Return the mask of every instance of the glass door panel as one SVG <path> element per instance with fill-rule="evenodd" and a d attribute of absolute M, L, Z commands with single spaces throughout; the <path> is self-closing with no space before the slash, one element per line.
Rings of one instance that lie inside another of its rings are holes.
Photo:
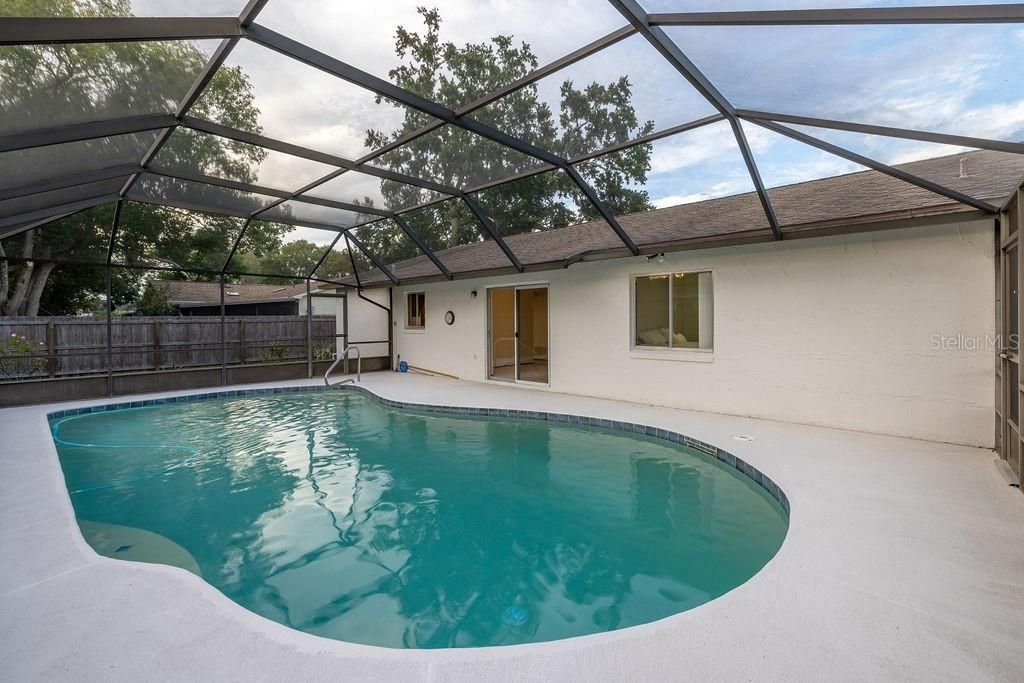
<path fill-rule="evenodd" d="M 549 379 L 548 362 L 548 291 L 546 287 L 516 289 L 517 350 L 516 381 L 547 384 Z"/>
<path fill-rule="evenodd" d="M 488 290 L 488 337 L 489 341 L 488 378 L 515 382 L 516 376 L 515 289 L 510 288 Z"/>

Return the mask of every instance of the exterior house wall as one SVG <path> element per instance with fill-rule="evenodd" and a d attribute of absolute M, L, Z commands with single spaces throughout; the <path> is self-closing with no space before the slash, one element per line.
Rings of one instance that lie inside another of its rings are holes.
<path fill-rule="evenodd" d="M 347 297 L 349 344 L 357 345 L 363 358 L 388 357 L 388 346 L 387 342 L 369 344 L 364 342 L 388 339 L 388 312 L 360 298 L 354 289 L 349 289 Z M 389 304 L 389 289 L 369 289 L 362 292 L 363 296 L 376 302 L 386 308 Z M 343 311 L 344 303 L 343 299 L 335 299 L 337 327 L 338 334 L 343 332 L 344 320 Z"/>
<path fill-rule="evenodd" d="M 989 447 L 993 446 L 994 376 L 992 350 L 984 344 L 958 350 L 937 348 L 940 336 L 977 338 L 994 335 L 994 239 L 992 221 L 977 222 L 666 254 L 665 263 L 640 257 L 574 265 L 565 270 L 401 287 L 395 290 L 396 353 L 411 364 L 477 381 L 486 380 L 487 286 L 548 282 L 550 309 L 550 390 L 705 411 L 773 419 Z M 712 353 L 689 350 L 641 351 L 631 349 L 631 281 L 632 275 L 711 270 L 714 306 L 714 348 Z M 422 331 L 405 331 L 405 292 L 425 290 L 426 328 Z M 444 313 L 454 311 L 455 325 L 445 325 Z"/>
<path fill-rule="evenodd" d="M 338 306 L 335 299 L 332 298 L 312 296 L 312 311 L 313 315 L 338 315 Z M 297 297 L 298 305 L 298 315 L 306 315 L 307 311 L 307 297 L 303 294 Z"/>

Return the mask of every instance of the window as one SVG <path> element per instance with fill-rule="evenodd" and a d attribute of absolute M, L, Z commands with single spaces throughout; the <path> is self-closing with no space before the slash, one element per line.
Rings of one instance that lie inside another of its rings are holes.
<path fill-rule="evenodd" d="M 406 325 L 406 329 L 424 329 L 425 325 L 425 292 L 411 292 L 407 294 L 407 301 L 406 310 L 407 314 Z"/>
<path fill-rule="evenodd" d="M 673 273 L 636 276 L 633 285 L 634 303 L 633 346 L 639 348 L 693 349 L 708 350 L 713 349 L 713 307 L 711 273 L 706 272 L 692 273 Z"/>

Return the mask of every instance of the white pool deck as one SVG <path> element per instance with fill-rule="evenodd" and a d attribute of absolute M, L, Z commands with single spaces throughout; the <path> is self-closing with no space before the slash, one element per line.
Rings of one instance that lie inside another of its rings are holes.
<path fill-rule="evenodd" d="M 363 385 L 382 396 L 404 401 L 564 412 L 653 425 L 681 432 L 731 451 L 769 475 L 787 493 L 792 507 L 790 531 L 779 554 L 749 582 L 710 603 L 655 623 L 604 634 L 542 644 L 465 650 L 402 651 L 347 644 L 298 632 L 250 613 L 186 570 L 114 560 L 95 555 L 80 536 L 45 421 L 47 411 L 125 399 L 0 410 L 0 680 L 76 679 L 155 680 L 591 680 L 1024 680 L 1024 496 L 999 474 L 990 450 L 593 399 L 534 390 L 393 373 L 365 374 Z M 734 435 L 751 435 L 752 442 L 735 441 Z"/>

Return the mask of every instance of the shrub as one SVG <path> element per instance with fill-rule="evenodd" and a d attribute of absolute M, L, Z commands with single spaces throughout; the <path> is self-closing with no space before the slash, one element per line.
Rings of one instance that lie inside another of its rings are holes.
<path fill-rule="evenodd" d="M 31 377 L 41 373 L 46 366 L 46 358 L 37 356 L 44 351 L 45 342 L 38 342 L 16 334 L 12 334 L 0 340 L 0 376 L 6 379 L 24 378 Z"/>

